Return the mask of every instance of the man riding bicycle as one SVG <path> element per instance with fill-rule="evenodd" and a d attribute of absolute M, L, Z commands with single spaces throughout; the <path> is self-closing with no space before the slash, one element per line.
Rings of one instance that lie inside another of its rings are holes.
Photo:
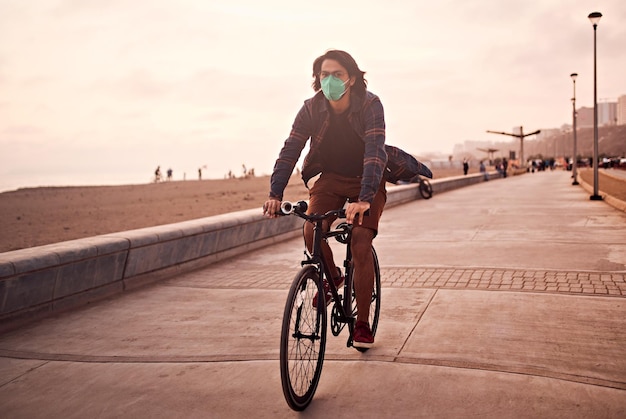
<path fill-rule="evenodd" d="M 284 145 L 275 164 L 271 180 L 269 198 L 263 206 L 264 214 L 273 218 L 279 212 L 284 190 L 307 141 L 311 139 L 310 150 L 303 163 L 302 176 L 306 185 L 314 176 L 321 175 L 310 189 L 310 196 L 308 213 L 323 213 L 343 207 L 347 200 L 346 221 L 353 225 L 351 242 L 354 267 L 354 282 L 358 310 L 352 345 L 357 348 L 369 348 L 375 343 L 368 320 L 374 277 L 374 265 L 371 247 L 386 200 L 385 175 L 388 158 L 385 146 L 385 127 L 383 106 L 379 98 L 367 90 L 367 82 L 354 59 L 346 51 L 330 50 L 313 62 L 313 88 L 316 94 L 305 102 L 295 118 L 291 132 Z M 323 247 L 324 262 L 338 275 L 332 279 L 338 287 L 344 282 L 335 264 L 330 246 L 324 242 Z M 305 242 L 310 252 L 313 239 L 313 224 L 306 222 L 304 230 Z M 332 297 L 328 284 L 324 284 L 327 303 Z M 330 219 L 324 227 L 327 231 L 334 220 Z"/>

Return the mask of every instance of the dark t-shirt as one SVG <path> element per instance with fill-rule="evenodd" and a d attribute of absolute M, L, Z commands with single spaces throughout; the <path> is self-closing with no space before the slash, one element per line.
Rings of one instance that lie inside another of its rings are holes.
<path fill-rule="evenodd" d="M 348 121 L 348 111 L 338 115 L 331 112 L 330 124 L 325 134 L 321 144 L 321 151 L 323 166 L 322 172 L 332 173 L 348 177 L 361 177 L 363 173 L 363 164 L 365 147 L 364 142 L 356 133 Z"/>

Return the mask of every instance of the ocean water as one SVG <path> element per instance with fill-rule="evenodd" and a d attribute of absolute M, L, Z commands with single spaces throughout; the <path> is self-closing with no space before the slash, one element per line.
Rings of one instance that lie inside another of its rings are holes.
<path fill-rule="evenodd" d="M 144 184 L 154 182 L 154 172 L 158 164 L 165 179 L 168 168 L 173 168 L 173 181 L 198 180 L 198 169 L 202 168 L 202 179 L 225 179 L 230 171 L 235 178 L 243 176 L 244 165 L 247 171 L 254 169 L 256 176 L 263 176 L 271 173 L 278 152 L 267 150 L 264 154 L 255 150 L 256 155 L 252 157 L 243 153 L 237 153 L 194 151 L 175 149 L 169 152 L 161 150 L 158 156 L 146 156 L 130 153 L 122 153 L 118 156 L 115 151 L 107 149 L 97 153 L 71 154 L 56 152 L 50 158 L 46 158 L 46 152 L 39 153 L 28 160 L 23 156 L 9 155 L 0 155 L 0 192 L 15 190 L 21 188 L 52 186 L 84 186 L 107 185 Z M 301 168 L 301 160 L 296 165 Z M 307 153 L 304 149 L 302 156 Z"/>
<path fill-rule="evenodd" d="M 74 173 L 53 173 L 21 175 L 4 175 L 0 176 L 0 193 L 25 188 L 41 187 L 84 186 L 119 185 L 146 184 L 154 181 L 154 173 L 148 172 L 131 172 L 127 173 L 111 172 L 104 173 L 82 172 Z M 174 171 L 172 179 L 176 181 L 189 180 L 198 180 L 198 172 L 196 170 L 191 173 L 179 173 Z M 213 173 L 203 168 L 202 179 L 223 179 L 226 175 L 218 172 Z M 166 177 L 167 168 L 161 168 L 162 177 L 163 181 Z"/>

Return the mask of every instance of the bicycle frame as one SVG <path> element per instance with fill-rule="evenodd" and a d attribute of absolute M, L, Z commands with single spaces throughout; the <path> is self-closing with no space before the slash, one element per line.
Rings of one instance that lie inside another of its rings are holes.
<path fill-rule="evenodd" d="M 352 303 L 350 298 L 345 297 L 350 296 L 350 292 L 353 280 L 351 267 L 352 263 L 352 258 L 350 241 L 351 235 L 351 226 L 346 224 L 340 228 L 336 228 L 327 232 L 323 232 L 323 225 L 322 221 L 317 221 L 314 228 L 313 249 L 313 253 L 310 258 L 318 267 L 323 272 L 329 286 L 338 315 L 336 320 L 342 323 L 347 323 L 352 325 L 354 321 L 352 314 Z M 345 276 L 343 297 L 339 295 L 339 289 L 335 284 L 329 267 L 327 267 L 323 260 L 321 246 L 322 240 L 326 240 L 334 237 L 346 245 L 346 256 L 344 260 Z M 307 260 L 302 262 L 302 265 L 311 263 Z M 338 237 L 346 235 L 345 239 Z"/>

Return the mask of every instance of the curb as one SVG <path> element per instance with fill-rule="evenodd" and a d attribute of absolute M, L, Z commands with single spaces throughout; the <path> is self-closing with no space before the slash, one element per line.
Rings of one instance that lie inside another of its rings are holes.
<path fill-rule="evenodd" d="M 603 197 L 603 201 L 615 208 L 623 212 L 626 212 L 626 202 L 616 198 L 600 190 L 599 189 L 599 194 Z M 577 174 L 577 179 L 582 188 L 593 195 L 594 190 L 592 186 L 585 182 L 579 174 Z"/>

